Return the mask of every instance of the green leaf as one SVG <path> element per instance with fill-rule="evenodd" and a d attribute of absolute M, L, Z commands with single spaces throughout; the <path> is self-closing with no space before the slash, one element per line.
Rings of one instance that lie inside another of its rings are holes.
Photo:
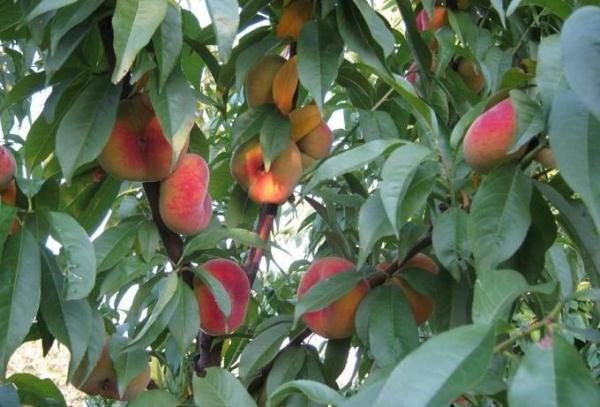
<path fill-rule="evenodd" d="M 300 81 L 314 99 L 320 110 L 323 111 L 323 103 L 330 86 L 337 76 L 343 48 L 343 43 L 337 31 L 328 20 L 308 21 L 303 27 L 297 44 L 298 60 L 298 73 Z"/>
<path fill-rule="evenodd" d="M 475 119 L 485 110 L 489 102 L 488 100 L 483 100 L 474 106 L 465 114 L 461 116 L 459 120 L 454 127 L 451 133 L 450 138 L 450 144 L 453 149 L 455 149 L 458 147 L 466 132 Z"/>
<path fill-rule="evenodd" d="M 0 259 L 0 379 L 4 378 L 8 362 L 11 356 L 26 336 L 38 311 L 41 292 L 41 266 L 38 245 L 33 235 L 26 228 L 22 228 L 17 234 L 9 238 L 6 243 Z"/>
<path fill-rule="evenodd" d="M 56 47 L 55 52 L 46 55 L 44 61 L 44 65 L 46 72 L 47 81 L 49 81 L 54 75 L 65 63 L 84 39 L 90 30 L 93 23 L 90 21 L 85 21 L 72 29 L 63 36 Z"/>
<path fill-rule="evenodd" d="M 553 34 L 542 39 L 539 45 L 538 56 L 538 62 L 536 68 L 536 75 L 535 80 L 544 106 L 549 108 L 556 94 L 568 87 L 563 64 L 562 53 L 559 34 Z"/>
<path fill-rule="evenodd" d="M 596 181 L 597 171 L 600 165 L 600 138 L 597 134 L 600 130 L 600 115 L 595 118 L 572 91 L 566 91 L 555 97 L 550 117 L 550 143 L 562 176 L 572 189 L 579 194 L 588 208 L 596 226 L 600 231 L 600 184 Z"/>
<path fill-rule="evenodd" d="M 273 360 L 279 351 L 281 345 L 288 335 L 291 327 L 291 322 L 286 320 L 273 325 L 258 334 L 243 350 L 240 357 L 239 371 L 241 380 L 245 383 L 249 383 L 257 372 L 264 366 Z"/>
<path fill-rule="evenodd" d="M 458 208 L 450 208 L 435 219 L 433 227 L 432 238 L 433 247 L 437 258 L 452 275 L 457 282 L 460 278 L 462 271 L 466 269 L 468 259 L 471 253 L 469 246 L 467 228 L 468 217 L 466 212 Z"/>
<path fill-rule="evenodd" d="M 232 145 L 240 144 L 245 142 L 259 134 L 265 118 L 269 112 L 271 112 L 272 108 L 268 106 L 261 106 L 255 109 L 250 109 L 237 116 L 233 125 L 232 132 Z"/>
<path fill-rule="evenodd" d="M 492 356 L 494 342 L 493 329 L 486 325 L 467 325 L 447 331 L 430 339 L 401 361 L 392 372 L 375 401 L 374 406 L 379 407 L 389 407 L 437 406 L 448 405 L 457 397 L 477 384 L 486 371 Z M 398 397 L 398 390 L 402 388 L 402 397 Z"/>
<path fill-rule="evenodd" d="M 90 293 L 94 286 L 96 275 L 96 260 L 94 248 L 85 230 L 70 216 L 64 213 L 54 212 L 50 212 L 48 216 L 52 235 L 62 246 L 65 264 L 61 265 L 66 278 L 66 287 L 65 300 L 74 300 L 84 298 Z"/>
<path fill-rule="evenodd" d="M 76 1 L 72 4 L 68 6 L 60 8 L 52 19 L 50 25 L 50 52 L 54 54 L 60 41 L 67 32 L 87 19 L 103 2 L 103 0 L 88 0 L 84 1 Z"/>
<path fill-rule="evenodd" d="M 18 212 L 17 208 L 13 206 L 4 204 L 0 206 L 0 255 L 1 255 L 4 244 L 9 235 L 10 230 L 12 227 L 13 222 Z"/>
<path fill-rule="evenodd" d="M 221 241 L 229 238 L 248 246 L 266 249 L 267 245 L 256 233 L 240 228 L 222 228 L 214 229 L 211 228 L 196 235 L 190 240 L 186 242 L 184 249 L 183 257 L 189 256 L 195 252 L 199 251 L 212 249 Z"/>
<path fill-rule="evenodd" d="M 568 343 L 561 335 L 545 338 L 543 344 L 533 344 L 527 350 L 515 374 L 510 383 L 508 391 L 508 401 L 511 407 L 516 407 L 537 405 L 552 406 L 591 406 L 596 404 L 600 398 L 600 392 L 598 386 L 594 381 L 584 361 L 573 346 Z"/>
<path fill-rule="evenodd" d="M 362 274 L 353 269 L 350 269 L 321 280 L 313 286 L 297 301 L 294 314 L 294 323 L 296 323 L 303 314 L 315 310 L 321 309 L 341 298 L 355 287 L 364 278 Z"/>
<path fill-rule="evenodd" d="M 373 193 L 367 200 L 361 208 L 359 213 L 358 228 L 360 246 L 359 247 L 359 257 L 357 266 L 361 267 L 371 253 L 372 248 L 379 239 L 385 236 L 393 235 L 394 231 L 388 219 L 385 215 L 385 210 L 379 193 Z"/>
<path fill-rule="evenodd" d="M 474 255 L 478 271 L 485 271 L 493 268 L 501 262 L 507 259 L 518 249 L 525 238 L 531 221 L 531 215 L 529 209 L 532 192 L 531 182 L 516 165 L 508 165 L 496 169 L 486 176 L 478 190 L 473 201 L 468 219 L 467 227 L 470 244 Z"/>
<path fill-rule="evenodd" d="M 523 276 L 515 271 L 511 270 L 489 270 L 478 274 L 479 275 L 475 283 L 472 315 L 474 323 L 492 323 L 500 319 L 506 320 L 509 314 L 511 305 L 518 297 L 529 289 L 527 282 Z"/>
<path fill-rule="evenodd" d="M 12 384 L 7 384 L 3 385 L 0 385 L 0 405 L 12 407 L 13 406 L 19 406 L 21 405 L 18 394 L 16 390 Z"/>
<path fill-rule="evenodd" d="M 371 294 L 372 298 L 371 309 L 371 320 L 368 325 L 369 341 L 369 349 L 379 367 L 396 364 L 403 358 L 417 347 L 419 343 L 419 338 L 417 328 L 410 305 L 399 287 L 394 284 L 377 287 Z"/>
<path fill-rule="evenodd" d="M 97 298 L 99 299 L 106 295 L 111 295 L 116 293 L 123 289 L 127 285 L 135 280 L 147 275 L 152 266 L 145 263 L 141 260 L 139 256 L 128 256 L 130 257 L 121 258 L 113 268 L 103 275 L 102 282 L 98 291 Z"/>
<path fill-rule="evenodd" d="M 219 309 L 223 313 L 225 320 L 231 315 L 231 298 L 221 281 L 216 278 L 202 267 L 199 267 L 194 270 L 194 275 L 199 279 L 207 286 L 214 297 Z"/>
<path fill-rule="evenodd" d="M 269 373 L 266 382 L 266 393 L 268 397 L 270 395 L 282 385 L 295 379 L 301 370 L 305 362 L 306 354 L 304 350 L 300 347 L 290 347 L 277 356 Z"/>
<path fill-rule="evenodd" d="M 366 23 L 371 35 L 375 41 L 381 48 L 385 57 L 389 57 L 394 50 L 395 44 L 395 40 L 393 35 L 388 28 L 379 14 L 364 0 L 353 0 L 353 1 Z"/>
<path fill-rule="evenodd" d="M 274 109 L 266 114 L 260 130 L 260 143 L 263 153 L 263 159 L 265 166 L 265 170 L 269 171 L 271 164 L 287 147 L 290 139 L 289 137 L 291 126 L 289 119 L 281 114 L 278 110 Z"/>
<path fill-rule="evenodd" d="M 492 7 L 495 9 L 499 17 L 502 24 L 502 26 L 506 27 L 506 14 L 503 0 L 491 0 Z"/>
<path fill-rule="evenodd" d="M 153 38 L 154 53 L 159 70 L 159 89 L 162 89 L 173 69 L 178 63 L 183 44 L 181 8 L 176 4 L 169 1 L 165 17 Z"/>
<path fill-rule="evenodd" d="M 400 225 L 398 223 L 398 212 L 407 190 L 419 166 L 428 158 L 432 155 L 432 151 L 421 145 L 411 143 L 399 147 L 389 156 L 382 168 L 382 181 L 380 187 L 380 193 L 383 205 L 389 221 L 398 235 Z"/>
<path fill-rule="evenodd" d="M 206 4 L 210 17 L 212 21 L 212 25 L 216 35 L 219 54 L 224 63 L 229 59 L 238 28 L 239 22 L 239 6 L 237 0 L 207 0 Z"/>
<path fill-rule="evenodd" d="M 137 54 L 151 39 L 154 33 L 160 25 L 166 15 L 168 0 L 117 0 L 112 22 L 114 37 L 113 45 L 116 56 L 116 62 L 112 77 L 112 82 L 116 84 L 123 78 L 132 65 Z"/>
<path fill-rule="evenodd" d="M 321 405 L 329 405 L 336 406 L 342 403 L 344 399 L 340 394 L 325 384 L 310 380 L 303 380 L 295 380 L 285 383 L 269 396 L 266 406 L 277 406 L 290 395 L 296 393 L 301 393 L 311 400 Z"/>
<path fill-rule="evenodd" d="M 234 377 L 231 373 L 224 369 L 216 367 L 211 367 L 206 370 L 206 376 L 202 378 L 194 375 L 192 382 L 195 404 L 208 407 L 256 407 L 256 404 L 240 381 Z"/>
<path fill-rule="evenodd" d="M 366 141 L 370 141 L 376 139 L 397 139 L 399 135 L 398 130 L 389 112 L 377 110 L 376 111 L 366 110 L 359 110 L 360 118 L 360 126 L 363 136 Z"/>
<path fill-rule="evenodd" d="M 113 86 L 106 76 L 100 76 L 89 84 L 78 97 L 62 119 L 56 134 L 55 150 L 64 176 L 69 183 L 73 175 L 80 166 L 93 160 L 100 154 L 110 135 L 116 118 L 118 103 L 121 92 L 121 86 Z"/>
<path fill-rule="evenodd" d="M 239 54 L 235 61 L 235 89 L 240 89 L 245 82 L 247 73 L 252 66 L 264 55 L 268 54 L 273 49 L 281 42 L 274 35 L 270 35 L 259 41 L 254 43 Z"/>
<path fill-rule="evenodd" d="M 45 88 L 45 82 L 46 76 L 44 72 L 38 72 L 36 73 L 30 73 L 19 80 L 4 96 L 0 108 L 0 112 L 1 112 L 10 106 L 19 103 L 28 98 L 33 94 Z"/>
<path fill-rule="evenodd" d="M 147 352 L 142 348 L 135 348 L 128 351 L 124 351 L 130 340 L 127 338 L 114 336 L 110 339 L 109 344 L 110 357 L 112 361 L 117 377 L 117 387 L 119 395 L 123 395 L 127 386 L 131 381 L 148 367 L 148 362 L 149 358 Z"/>
<path fill-rule="evenodd" d="M 600 7 L 594 6 L 584 6 L 574 11 L 565 22 L 561 34 L 561 40 L 564 68 L 569 85 L 589 110 L 600 120 L 600 79 L 595 68 L 600 62 Z"/>
<path fill-rule="evenodd" d="M 41 0 L 31 12 L 27 16 L 27 20 L 30 21 L 43 14 L 69 5 L 79 0 Z"/>
<path fill-rule="evenodd" d="M 135 241 L 138 227 L 140 226 L 140 222 L 122 222 L 116 226 L 105 230 L 99 237 L 93 241 L 97 267 L 97 271 L 100 272 L 110 269 L 119 263 L 130 251 Z"/>
<path fill-rule="evenodd" d="M 375 140 L 365 144 L 343 152 L 329 158 L 315 171 L 310 180 L 303 190 L 303 195 L 311 190 L 321 182 L 325 180 L 329 180 L 362 167 L 384 154 L 390 148 L 396 146 L 402 142 L 398 140 Z"/>
<path fill-rule="evenodd" d="M 427 72 L 431 65 L 431 54 L 423 38 L 417 30 L 415 15 L 411 3 L 406 1 L 396 0 L 396 3 L 405 26 L 405 33 L 410 51 L 416 62 L 421 72 Z"/>
<path fill-rule="evenodd" d="M 514 153 L 536 136 L 544 131 L 546 122 L 544 113 L 540 106 L 536 103 L 523 92 L 519 90 L 510 90 L 510 96 L 511 100 L 517 113 L 517 128 L 514 140 L 507 153 Z"/>
<path fill-rule="evenodd" d="M 576 284 L 574 280 L 575 280 L 567 255 L 561 244 L 555 243 L 548 251 L 546 257 L 546 268 L 548 271 L 560 285 L 561 296 L 563 299 L 567 299 L 571 297 L 575 291 Z"/>
<path fill-rule="evenodd" d="M 51 379 L 41 379 L 29 373 L 14 374 L 8 378 L 8 381 L 13 383 L 17 388 L 21 405 L 42 406 L 50 406 L 54 407 L 67 406 L 65 399 L 61 392 Z M 1 400 L 0 398 L 0 405 L 4 405 Z"/>
<path fill-rule="evenodd" d="M 180 405 L 180 401 L 176 397 L 170 393 L 164 390 L 148 390 L 142 392 L 134 399 L 127 404 L 128 407 L 155 407 L 176 406 Z"/>
<path fill-rule="evenodd" d="M 181 286 L 181 296 L 171 319 L 167 325 L 181 355 L 185 355 L 190 345 L 198 333 L 200 328 L 200 320 L 197 300 L 191 288 L 182 284 Z"/>
<path fill-rule="evenodd" d="M 173 163 L 177 163 L 177 158 L 185 146 L 188 140 L 190 132 L 194 124 L 196 108 L 196 100 L 187 80 L 179 68 L 175 66 L 160 93 L 155 79 L 150 82 L 150 100 L 159 120 L 163 133 L 173 148 Z"/>

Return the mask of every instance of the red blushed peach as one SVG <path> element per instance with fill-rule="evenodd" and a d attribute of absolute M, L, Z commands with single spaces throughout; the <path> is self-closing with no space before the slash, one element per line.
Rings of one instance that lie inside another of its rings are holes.
<path fill-rule="evenodd" d="M 207 262 L 202 265 L 203 269 L 210 274 L 221 283 L 229 296 L 231 306 L 229 318 L 225 318 L 225 316 L 220 309 L 213 294 L 207 286 L 199 279 L 194 279 L 194 290 L 199 308 L 201 323 L 201 329 L 208 334 L 216 336 L 230 334 L 239 328 L 244 322 L 250 297 L 250 284 L 246 274 L 240 266 L 234 262 L 226 259 L 214 259 Z"/>
<path fill-rule="evenodd" d="M 165 178 L 171 173 L 172 167 L 173 151 L 169 141 L 165 138 L 158 120 L 148 103 L 142 99 L 145 97 L 140 95 L 130 100 L 123 100 L 120 104 L 114 127 L 106 145 L 98 158 L 99 163 L 106 172 L 115 177 L 123 180 L 147 182 L 159 181 Z"/>
<path fill-rule="evenodd" d="M 305 136 L 300 139 L 297 143 L 299 150 L 303 153 L 314 159 L 322 159 L 327 157 L 330 153 L 333 140 L 333 134 L 326 122 L 322 121 L 319 125 Z"/>
<path fill-rule="evenodd" d="M 271 203 L 276 204 L 283 204 L 292 192 L 300 178 L 302 171 L 302 161 L 300 152 L 296 144 L 290 141 L 285 149 L 272 163 L 268 171 L 265 169 L 262 149 L 258 141 L 251 141 L 235 150 L 231 162 L 231 171 L 232 175 L 242 187 L 248 190 L 249 197 L 255 202 L 261 204 Z"/>
<path fill-rule="evenodd" d="M 14 157 L 11 151 L 4 146 L 0 146 L 0 191 L 5 190 L 13 179 L 15 174 L 16 168 L 16 162 Z"/>
<path fill-rule="evenodd" d="M 417 30 L 420 32 L 428 30 L 436 31 L 447 23 L 447 11 L 445 7 L 438 6 L 434 7 L 433 14 L 431 18 L 423 8 L 416 16 L 416 22 Z"/>
<path fill-rule="evenodd" d="M 208 193 L 209 173 L 208 166 L 202 157 L 196 154 L 186 153 L 181 158 L 174 172 L 160 183 L 160 189 L 159 208 L 161 217 L 168 228 L 177 233 L 188 235 L 197 233 L 207 227 L 212 215 L 212 202 Z"/>
<path fill-rule="evenodd" d="M 336 339 L 348 337 L 353 334 L 355 326 L 354 320 L 358 306 L 369 290 L 369 283 L 365 280 L 361 280 L 353 289 L 337 300 L 323 308 L 306 313 L 302 317 L 306 325 L 314 332 L 326 338 L 332 339 Z M 353 270 L 356 266 L 347 259 L 332 257 L 317 260 L 312 264 L 302 278 L 297 293 L 299 299 L 308 292 L 311 287 L 323 280 L 342 272 Z"/>
<path fill-rule="evenodd" d="M 278 55 L 267 55 L 262 57 L 259 61 L 255 63 L 247 73 L 245 85 L 245 91 L 247 103 L 250 108 L 255 108 L 265 104 L 270 104 L 274 103 L 273 96 L 273 84 L 275 77 L 280 69 L 286 62 L 284 58 Z"/>
<path fill-rule="evenodd" d="M 276 36 L 281 39 L 290 38 L 297 40 L 305 23 L 310 19 L 313 7 L 312 0 L 293 0 L 282 12 L 280 19 L 276 28 Z"/>
<path fill-rule="evenodd" d="M 6 188 L 0 193 L 0 199 L 2 202 L 4 204 L 12 206 L 15 206 L 16 202 L 17 192 L 16 184 L 14 180 L 11 180 L 8 184 Z M 20 224 L 16 216 L 11 226 L 9 233 L 10 235 L 14 235 L 20 228 Z"/>
<path fill-rule="evenodd" d="M 517 118 L 515 109 L 511 100 L 509 98 L 502 101 L 480 115 L 472 124 L 468 130 L 463 141 L 463 151 L 465 160 L 471 167 L 480 172 L 486 172 L 506 161 L 520 157 L 525 150 L 526 146 L 524 146 L 515 153 L 508 154 L 508 150 L 512 144 L 517 130 Z"/>

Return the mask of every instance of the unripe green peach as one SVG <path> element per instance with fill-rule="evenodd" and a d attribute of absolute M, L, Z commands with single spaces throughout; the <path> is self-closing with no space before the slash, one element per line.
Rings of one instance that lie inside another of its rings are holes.
<path fill-rule="evenodd" d="M 312 331 L 326 338 L 335 339 L 348 337 L 353 334 L 355 326 L 354 320 L 358 306 L 369 290 L 369 283 L 365 280 L 361 280 L 354 288 L 342 297 L 323 308 L 306 313 L 302 317 L 304 322 Z M 302 278 L 297 293 L 299 299 L 308 292 L 310 288 L 319 282 L 342 272 L 353 270 L 356 266 L 346 259 L 334 257 L 329 257 L 314 261 Z"/>
<path fill-rule="evenodd" d="M 201 324 L 201 329 L 208 334 L 216 336 L 230 334 L 239 328 L 244 322 L 250 297 L 250 284 L 247 275 L 239 265 L 231 260 L 223 259 L 212 259 L 202 265 L 203 269 L 210 274 L 222 284 L 229 297 L 231 306 L 229 316 L 226 318 L 222 311 L 221 311 L 211 290 L 199 279 L 194 279 L 194 290 L 199 308 Z"/>
<path fill-rule="evenodd" d="M 266 55 L 261 58 L 251 67 L 246 76 L 245 91 L 247 103 L 250 108 L 255 108 L 266 104 L 270 104 L 274 103 L 273 96 L 273 84 L 276 74 L 286 61 L 284 58 L 278 55 Z"/>
<path fill-rule="evenodd" d="M 186 235 L 196 234 L 208 226 L 212 215 L 212 201 L 208 193 L 209 167 L 201 156 L 191 153 L 187 153 L 182 156 L 175 170 L 172 174 L 161 182 L 160 186 L 159 205 L 160 215 L 166 226 L 174 232 Z"/>

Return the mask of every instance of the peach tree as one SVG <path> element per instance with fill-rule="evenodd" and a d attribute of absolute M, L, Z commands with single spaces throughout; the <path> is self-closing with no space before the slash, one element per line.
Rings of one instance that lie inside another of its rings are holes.
<path fill-rule="evenodd" d="M 0 341 L 0 405 L 67 406 L 57 383 L 25 372 L 7 373 L 11 357 L 23 342 L 38 341 L 45 354 L 58 343 L 70 352 L 64 367 L 68 382 L 88 394 L 91 405 L 106 405 L 120 399 L 132 406 L 310 406 L 593 406 L 600 400 L 600 181 L 600 3 L 596 0 L 449 0 L 445 1 L 289 0 L 0 0 Z"/>

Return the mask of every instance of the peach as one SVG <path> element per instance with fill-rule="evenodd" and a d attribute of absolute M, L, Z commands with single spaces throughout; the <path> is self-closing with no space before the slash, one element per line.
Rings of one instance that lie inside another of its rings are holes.
<path fill-rule="evenodd" d="M 458 65 L 457 71 L 463 79 L 466 84 L 473 92 L 478 93 L 484 89 L 485 85 L 485 78 L 474 63 L 468 59 L 462 58 Z"/>
<path fill-rule="evenodd" d="M 416 62 L 412 62 L 407 71 L 405 76 L 406 80 L 410 82 L 411 84 L 415 85 L 416 83 L 420 78 L 419 68 Z M 435 57 L 433 55 L 431 63 L 430 72 L 435 72 L 437 65 L 437 61 Z"/>
<path fill-rule="evenodd" d="M 285 64 L 286 60 L 282 57 L 278 55 L 266 55 L 261 58 L 251 67 L 246 76 L 245 89 L 247 103 L 250 108 L 255 108 L 266 104 L 270 104 L 274 103 L 273 96 L 273 83 L 276 76 L 281 67 Z"/>
<path fill-rule="evenodd" d="M 273 95 L 273 101 L 283 115 L 288 115 L 292 109 L 293 105 L 294 97 L 298 84 L 297 56 L 294 56 L 281 67 L 275 76 L 272 87 Z"/>
<path fill-rule="evenodd" d="M 16 202 L 17 192 L 16 184 L 14 180 L 11 180 L 3 191 L 0 192 L 0 199 L 2 203 L 11 206 L 15 206 Z M 17 217 L 15 217 L 10 228 L 9 233 L 10 235 L 14 235 L 20 228 L 20 224 Z"/>
<path fill-rule="evenodd" d="M 303 153 L 314 159 L 321 159 L 325 158 L 329 155 L 333 141 L 333 135 L 326 122 L 322 121 L 319 125 L 305 136 L 300 139 L 297 143 L 299 150 Z"/>
<path fill-rule="evenodd" d="M 11 151 L 7 148 L 3 146 L 0 146 L 0 191 L 5 190 L 13 179 L 15 174 L 16 168 L 16 162 L 14 157 Z"/>
<path fill-rule="evenodd" d="M 471 167 L 480 172 L 486 172 L 504 162 L 520 157 L 526 149 L 526 145 L 514 153 L 508 155 L 508 151 L 513 142 L 517 129 L 517 118 L 515 109 L 512 101 L 508 98 L 500 102 L 479 116 L 472 124 L 468 130 L 463 141 L 463 151 L 465 160 Z"/>
<path fill-rule="evenodd" d="M 158 119 L 143 95 L 138 95 L 132 99 L 121 101 L 119 107 L 115 124 L 108 141 L 97 160 L 106 172 L 115 177 L 123 180 L 147 182 L 159 181 L 165 178 L 171 173 L 173 165 L 173 149 L 163 133 Z"/>
<path fill-rule="evenodd" d="M 291 124 L 291 131 L 290 136 L 293 141 L 297 141 L 306 135 L 311 131 L 317 127 L 322 120 L 321 115 L 317 106 L 313 104 L 295 109 L 289 113 L 289 117 Z"/>
<path fill-rule="evenodd" d="M 229 296 L 231 306 L 230 311 L 230 315 L 226 318 L 220 309 L 212 292 L 200 279 L 194 279 L 194 290 L 196 297 L 198 303 L 202 330 L 208 334 L 216 336 L 230 334 L 239 328 L 244 322 L 250 297 L 250 285 L 248 277 L 242 268 L 233 261 L 225 259 L 212 259 L 200 266 L 221 283 Z"/>
<path fill-rule="evenodd" d="M 313 6 L 313 0 L 293 0 L 282 12 L 281 16 L 276 28 L 276 36 L 281 39 L 292 38 L 294 41 L 298 39 L 304 25 L 311 17 Z"/>
<path fill-rule="evenodd" d="M 201 156 L 191 153 L 187 153 L 182 156 L 175 170 L 172 174 L 162 181 L 160 185 L 159 206 L 160 215 L 166 226 L 174 232 L 186 235 L 195 234 L 206 228 L 210 221 L 212 214 L 212 203 L 210 195 L 208 194 L 209 170 L 208 166 Z"/>
<path fill-rule="evenodd" d="M 71 382 L 78 389 L 89 395 L 99 395 L 105 398 L 116 400 L 132 400 L 145 390 L 150 379 L 150 368 L 149 363 L 145 369 L 136 376 L 130 381 L 121 397 L 118 392 L 116 372 L 110 356 L 108 344 L 105 344 L 99 359 L 87 379 L 83 383 L 84 363 L 74 372 Z"/>
<path fill-rule="evenodd" d="M 250 198 L 255 202 L 261 204 L 283 204 L 292 192 L 300 178 L 302 171 L 302 161 L 300 152 L 296 144 L 290 141 L 284 151 L 272 162 L 268 172 L 265 168 L 262 149 L 258 140 L 253 140 L 237 148 L 233 155 L 230 166 L 232 175 L 243 188 L 247 190 Z"/>
<path fill-rule="evenodd" d="M 548 169 L 556 169 L 557 165 L 555 157 L 553 151 L 549 148 L 543 148 L 535 154 L 534 159 L 543 166 Z"/>
<path fill-rule="evenodd" d="M 302 317 L 306 325 L 314 332 L 326 338 L 333 339 L 338 339 L 348 337 L 353 334 L 355 326 L 355 316 L 358 306 L 369 290 L 369 285 L 367 281 L 363 279 L 350 291 L 340 298 L 323 308 L 305 313 Z M 342 272 L 353 270 L 356 266 L 346 259 L 334 257 L 330 257 L 317 260 L 312 264 L 302 278 L 299 285 L 297 293 L 298 299 L 307 293 L 312 286 L 323 280 Z"/>
<path fill-rule="evenodd" d="M 417 30 L 420 32 L 428 30 L 436 31 L 447 23 L 447 11 L 445 7 L 435 6 L 433 11 L 433 15 L 431 18 L 423 8 L 416 16 L 416 22 Z"/>

